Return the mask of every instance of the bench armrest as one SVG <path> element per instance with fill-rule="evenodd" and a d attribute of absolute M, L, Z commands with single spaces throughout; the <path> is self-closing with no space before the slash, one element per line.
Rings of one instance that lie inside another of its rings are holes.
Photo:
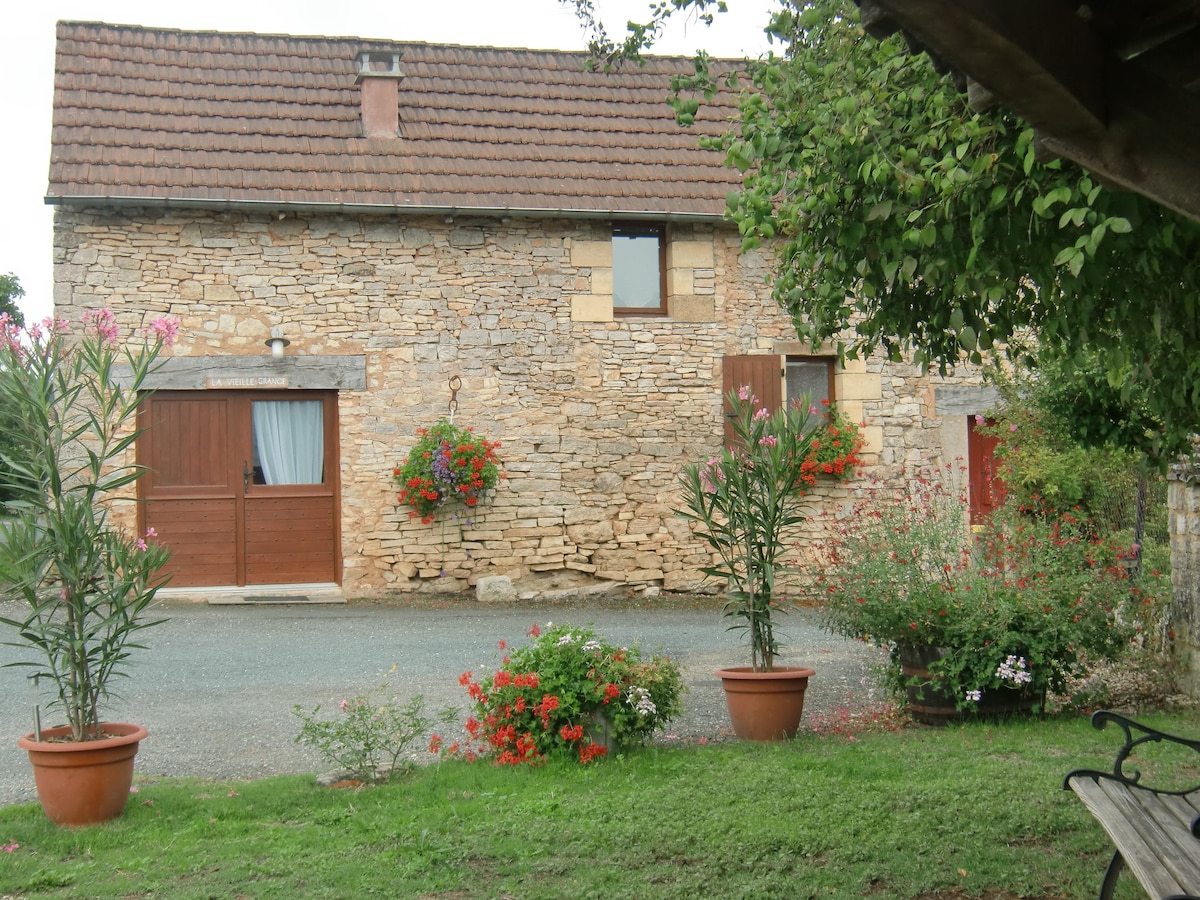
<path fill-rule="evenodd" d="M 1124 734 L 1124 741 L 1115 758 L 1111 772 L 1082 769 L 1069 772 L 1063 782 L 1064 789 L 1070 789 L 1070 778 L 1077 776 L 1114 779 L 1130 785 L 1139 785 L 1142 773 L 1136 769 L 1127 774 L 1124 764 L 1136 748 L 1148 743 L 1172 743 L 1188 747 L 1200 754 L 1200 740 L 1192 740 L 1153 729 L 1114 712 L 1101 710 L 1091 716 L 1092 726 L 1102 731 L 1110 721 L 1118 726 Z M 1184 795 L 1200 790 L 1200 784 L 1189 788 L 1178 790 L 1158 790 L 1157 793 Z"/>

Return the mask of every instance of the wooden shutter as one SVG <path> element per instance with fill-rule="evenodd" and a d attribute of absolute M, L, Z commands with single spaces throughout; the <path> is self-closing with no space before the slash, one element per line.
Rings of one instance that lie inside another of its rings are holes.
<path fill-rule="evenodd" d="M 726 356 L 723 361 L 723 404 L 725 441 L 730 444 L 735 437 L 731 424 L 732 411 L 728 401 L 728 394 L 748 385 L 753 394 L 758 397 L 761 405 L 773 412 L 783 405 L 783 356 L 773 355 Z"/>

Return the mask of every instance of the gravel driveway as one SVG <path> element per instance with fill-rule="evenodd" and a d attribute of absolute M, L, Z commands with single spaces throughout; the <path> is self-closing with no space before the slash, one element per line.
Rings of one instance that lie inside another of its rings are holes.
<path fill-rule="evenodd" d="M 499 664 L 498 640 L 520 645 L 533 622 L 589 624 L 611 641 L 668 654 L 680 660 L 688 687 L 684 715 L 670 729 L 676 740 L 714 739 L 729 735 L 721 688 L 712 671 L 722 665 L 745 664 L 749 655 L 740 633 L 727 631 L 717 610 L 659 600 L 653 606 L 629 604 L 491 606 L 464 599 L 439 606 L 325 605 L 162 605 L 166 622 L 142 634 L 150 649 L 135 653 L 129 679 L 117 679 L 121 697 L 110 704 L 108 719 L 143 723 L 150 731 L 135 762 L 138 773 L 237 779 L 324 769 L 320 756 L 292 741 L 299 728 L 292 707 L 334 709 L 338 700 L 376 687 L 393 663 L 399 667 L 391 682 L 404 693 L 425 695 L 432 710 L 451 704 L 467 710 L 467 697 L 457 680 L 462 671 L 486 672 Z M 841 707 L 867 705 L 879 652 L 821 631 L 806 611 L 783 619 L 783 663 L 814 667 L 806 702 L 805 720 Z M 0 804 L 35 799 L 31 769 L 15 739 L 32 730 L 33 697 L 23 669 L 0 669 Z M 19 649 L 3 647 L 3 662 L 29 657 Z M 2 603 L 0 615 L 18 616 L 19 604 Z"/>

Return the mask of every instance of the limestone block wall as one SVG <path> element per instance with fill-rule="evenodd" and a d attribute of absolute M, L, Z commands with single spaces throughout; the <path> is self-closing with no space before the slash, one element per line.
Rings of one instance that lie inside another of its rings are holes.
<path fill-rule="evenodd" d="M 397 590 L 465 588 L 484 575 L 576 571 L 592 577 L 681 589 L 697 586 L 707 552 L 672 511 L 681 464 L 710 457 L 721 446 L 721 360 L 727 355 L 809 353 L 769 294 L 770 258 L 760 252 L 741 254 L 735 229 L 699 224 L 668 225 L 669 317 L 613 316 L 608 223 L 559 219 L 484 219 L 153 210 L 85 210 L 58 208 L 55 229 L 56 314 L 73 320 L 89 308 L 112 307 L 126 327 L 139 328 L 166 312 L 180 317 L 182 336 L 176 356 L 265 355 L 271 327 L 282 327 L 292 355 L 365 354 L 367 389 L 339 393 L 344 590 L 352 597 Z M 871 360 L 849 362 L 835 376 L 835 393 L 848 413 L 864 422 L 872 471 L 887 478 L 943 462 L 943 421 L 935 412 L 934 385 L 976 383 L 979 375 L 967 370 L 949 379 L 924 376 L 914 367 Z M 452 375 L 462 379 L 455 421 L 499 442 L 507 477 L 487 507 L 426 526 L 398 507 L 389 473 L 403 460 L 419 428 L 447 413 Z M 829 484 L 811 495 L 814 511 L 840 503 L 854 487 Z M 821 521 L 815 516 L 806 533 L 815 537 Z"/>

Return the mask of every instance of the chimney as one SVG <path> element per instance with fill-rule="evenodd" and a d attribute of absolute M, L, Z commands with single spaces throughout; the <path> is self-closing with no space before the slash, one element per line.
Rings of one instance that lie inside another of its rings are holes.
<path fill-rule="evenodd" d="M 403 75 L 399 67 L 400 54 L 396 52 L 361 51 L 358 57 L 359 69 L 355 84 L 360 84 L 363 131 L 365 136 L 371 138 L 395 138 L 399 136 L 398 95 L 398 84 Z"/>

